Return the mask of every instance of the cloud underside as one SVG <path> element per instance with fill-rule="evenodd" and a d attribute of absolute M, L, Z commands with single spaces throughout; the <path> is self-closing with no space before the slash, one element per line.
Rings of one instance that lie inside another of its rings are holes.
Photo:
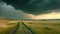
<path fill-rule="evenodd" d="M 1 0 L 7 3 L 8 5 L 12 5 L 14 8 L 18 10 L 18 9 L 21 10 L 26 13 L 31 14 L 37 15 L 40 14 L 44 14 L 52 12 L 47 10 L 49 10 L 60 9 L 60 0 Z"/>

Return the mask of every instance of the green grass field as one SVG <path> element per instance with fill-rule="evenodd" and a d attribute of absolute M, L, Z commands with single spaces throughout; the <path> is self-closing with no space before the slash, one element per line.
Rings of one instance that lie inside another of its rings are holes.
<path fill-rule="evenodd" d="M 33 33 L 34 34 L 60 34 L 60 21 L 31 21 L 27 22 L 28 21 L 24 22 L 31 30 Z"/>

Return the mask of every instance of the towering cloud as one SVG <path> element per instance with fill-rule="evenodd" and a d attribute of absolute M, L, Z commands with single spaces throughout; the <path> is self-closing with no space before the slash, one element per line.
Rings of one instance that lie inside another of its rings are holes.
<path fill-rule="evenodd" d="M 15 8 L 13 6 L 9 5 L 5 4 L 7 3 L 1 2 L 0 3 L 0 17 L 3 17 L 9 19 L 20 19 L 29 18 L 29 15 L 28 17 L 26 13 L 25 13 L 21 10 L 15 10 Z"/>
<path fill-rule="evenodd" d="M 38 14 L 51 13 L 47 11 L 49 10 L 58 9 L 60 9 L 60 0 L 1 0 L 7 3 L 8 5 L 12 5 L 15 9 L 19 9 L 26 13 L 37 15 Z"/>

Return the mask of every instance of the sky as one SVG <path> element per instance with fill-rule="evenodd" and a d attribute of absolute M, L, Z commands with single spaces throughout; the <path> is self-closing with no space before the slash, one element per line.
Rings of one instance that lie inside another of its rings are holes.
<path fill-rule="evenodd" d="M 0 0 L 0 17 L 3 17 L 9 19 L 31 19 L 29 18 L 34 19 L 60 19 L 60 0 Z"/>
<path fill-rule="evenodd" d="M 28 14 L 31 18 L 32 19 L 60 19 L 60 13 L 53 12 L 48 14 L 36 15 Z"/>

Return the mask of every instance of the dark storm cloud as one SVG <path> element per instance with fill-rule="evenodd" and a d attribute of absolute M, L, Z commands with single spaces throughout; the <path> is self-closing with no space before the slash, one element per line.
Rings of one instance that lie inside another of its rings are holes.
<path fill-rule="evenodd" d="M 15 9 L 19 9 L 27 13 L 32 14 L 38 14 L 47 13 L 51 13 L 47 11 L 50 10 L 59 9 L 60 7 L 60 0 L 1 0 L 7 3 L 9 5 L 11 5 L 15 7 Z"/>
<path fill-rule="evenodd" d="M 10 6 L 12 5 L 7 5 L 6 3 L 2 2 L 0 2 L 0 17 L 3 17 L 9 19 L 20 19 L 29 18 L 26 13 L 25 13 L 21 10 L 15 10 L 14 7 Z"/>

